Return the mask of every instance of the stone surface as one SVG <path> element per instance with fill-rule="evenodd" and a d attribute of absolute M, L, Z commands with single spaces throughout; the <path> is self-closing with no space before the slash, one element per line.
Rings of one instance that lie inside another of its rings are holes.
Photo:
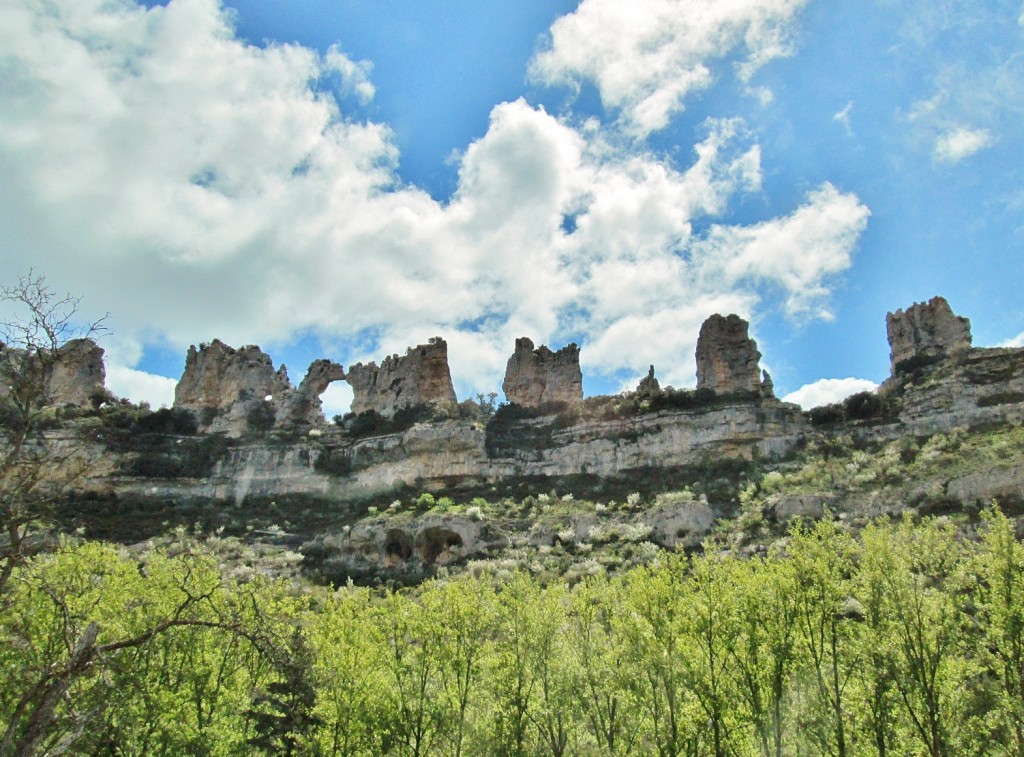
<path fill-rule="evenodd" d="M 535 349 L 532 341 L 525 336 L 516 340 L 514 353 L 508 361 L 502 387 L 508 401 L 526 407 L 535 407 L 555 403 L 573 404 L 583 400 L 582 375 L 579 363 L 579 348 L 574 342 L 555 352 L 543 345 Z"/>
<path fill-rule="evenodd" d="M 373 362 L 365 365 L 360 363 L 351 366 L 346 377 L 354 392 L 352 412 L 358 414 L 368 411 L 373 411 L 386 418 L 391 418 L 401 409 L 432 403 L 455 406 L 456 397 L 450 374 L 447 357 L 447 344 L 441 337 L 433 337 L 428 344 L 410 348 L 405 356 L 394 355 L 387 357 L 379 367 Z"/>
<path fill-rule="evenodd" d="M 67 404 L 83 407 L 91 406 L 95 398 L 104 396 L 105 390 L 105 369 L 103 361 L 104 350 L 90 339 L 76 339 L 68 342 L 58 350 L 58 360 L 53 364 L 47 384 L 47 399 L 52 404 Z"/>
<path fill-rule="evenodd" d="M 945 298 L 937 296 L 925 303 L 915 303 L 905 311 L 901 310 L 886 315 L 887 336 L 890 347 L 891 374 L 896 375 L 901 367 L 914 360 L 934 360 L 962 352 L 970 348 L 972 339 L 969 319 L 954 314 Z"/>
<path fill-rule="evenodd" d="M 38 378 L 38 370 L 46 370 L 44 400 L 48 405 L 70 405 L 78 407 L 91 407 L 105 397 L 105 369 L 103 360 L 104 350 L 91 339 L 73 339 L 61 346 L 54 357 L 47 351 L 42 353 L 45 357 L 43 369 L 39 360 L 26 361 L 25 350 L 10 348 L 0 342 L 0 361 L 15 361 L 15 373 L 32 372 Z M 8 392 L 8 386 L 0 384 L 0 398 Z"/>
<path fill-rule="evenodd" d="M 290 424 L 302 426 L 313 426 L 323 421 L 321 395 L 333 381 L 345 380 L 346 374 L 342 366 L 329 360 L 320 359 L 311 363 L 304 378 L 297 389 L 275 397 L 275 402 L 280 409 L 276 414 L 276 425 L 280 426 Z"/>
<path fill-rule="evenodd" d="M 275 399 L 279 403 L 292 389 L 285 366 L 275 370 L 271 358 L 257 346 L 250 345 L 235 349 L 215 339 L 212 343 L 189 347 L 183 374 L 175 389 L 174 407 L 195 411 L 202 430 L 225 433 L 231 436 L 241 436 L 249 430 L 248 415 L 262 403 L 269 403 L 276 410 Z"/>
<path fill-rule="evenodd" d="M 715 313 L 703 323 L 699 334 L 696 351 L 698 389 L 710 389 L 719 394 L 742 392 L 761 394 L 763 388 L 770 390 L 770 378 L 763 385 L 759 361 L 761 355 L 754 340 L 748 337 L 749 323 L 733 313 L 726 317 Z"/>

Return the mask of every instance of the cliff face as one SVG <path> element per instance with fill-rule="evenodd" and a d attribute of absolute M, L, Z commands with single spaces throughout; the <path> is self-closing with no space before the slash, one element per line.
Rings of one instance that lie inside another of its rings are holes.
<path fill-rule="evenodd" d="M 283 368 L 275 370 L 269 357 L 254 346 L 235 350 L 219 342 L 189 351 L 176 405 L 213 415 L 204 429 L 249 439 L 209 445 L 220 437 L 207 434 L 158 447 L 127 443 L 110 453 L 87 486 L 108 487 L 115 495 L 242 502 L 249 498 L 295 495 L 338 504 L 381 495 L 405 487 L 419 491 L 461 487 L 493 487 L 523 480 L 636 480 L 657 472 L 783 457 L 814 438 L 831 435 L 871 442 L 908 438 L 948 430 L 1024 423 L 1024 349 L 970 349 L 966 323 L 935 302 L 890 316 L 892 353 L 897 356 L 925 354 L 927 360 L 908 365 L 903 358 L 876 398 L 881 414 L 815 427 L 799 407 L 769 397 L 758 375 L 759 354 L 742 318 L 714 316 L 703 327 L 698 350 L 699 387 L 707 392 L 661 391 L 651 372 L 643 385 L 643 400 L 627 414 L 602 412 L 626 400 L 611 398 L 595 404 L 579 403 L 563 413 L 540 415 L 535 411 L 500 412 L 485 423 L 478 417 L 415 424 L 406 430 L 356 438 L 337 426 L 321 424 L 318 395 L 331 382 L 345 376 L 357 389 L 354 411 L 372 409 L 384 416 L 426 401 L 454 404 L 445 343 L 440 339 L 385 360 L 381 367 L 356 365 L 348 373 L 330 361 L 316 361 L 297 390 L 292 388 Z M 509 375 L 522 378 L 523 400 L 544 405 L 548 398 L 576 396 L 577 350 L 572 346 L 556 353 L 534 350 L 530 340 L 518 340 Z M 252 407 L 274 410 L 265 431 L 287 425 L 309 432 L 282 442 L 252 432 Z"/>
<path fill-rule="evenodd" d="M 437 403 L 454 407 L 456 403 L 456 397 L 448 366 L 446 341 L 436 336 L 428 344 L 410 348 L 405 356 L 394 355 L 387 357 L 379 367 L 373 362 L 365 365 L 360 363 L 350 367 L 347 378 L 354 391 L 352 412 L 358 414 L 368 411 L 376 412 L 385 418 L 393 418 L 399 410 L 429 403 Z"/>
<path fill-rule="evenodd" d="M 650 469 L 668 469 L 721 460 L 775 459 L 787 453 L 802 441 L 808 427 L 798 406 L 774 401 L 759 403 L 730 403 L 693 411 L 664 411 L 634 418 L 589 422 L 558 429 L 557 415 L 514 421 L 502 445 L 488 445 L 488 430 L 468 420 L 416 425 L 407 431 L 349 442 L 322 440 L 301 454 L 273 453 L 263 443 L 233 448 L 212 474 L 204 494 L 239 502 L 247 495 L 313 494 L 336 500 L 376 496 L 401 487 L 429 488 L 448 484 L 477 485 L 529 477 L 565 478 L 582 475 L 608 479 Z"/>
<path fill-rule="evenodd" d="M 535 350 L 531 339 L 524 337 L 516 340 L 514 353 L 508 361 L 502 387 L 508 401 L 524 407 L 533 408 L 555 403 L 572 404 L 583 400 L 582 375 L 579 363 L 579 347 L 573 343 L 555 352 L 543 345 Z"/>

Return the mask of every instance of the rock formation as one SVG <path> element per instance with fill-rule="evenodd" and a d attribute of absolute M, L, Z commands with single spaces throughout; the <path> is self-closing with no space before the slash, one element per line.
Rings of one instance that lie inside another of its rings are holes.
<path fill-rule="evenodd" d="M 105 393 L 105 369 L 103 360 L 104 350 L 91 339 L 75 339 L 64 344 L 58 351 L 58 359 L 52 366 L 47 383 L 47 401 L 52 404 L 67 404 L 83 407 L 91 406 L 97 398 L 102 398 Z"/>
<path fill-rule="evenodd" d="M 257 346 L 250 345 L 235 349 L 216 339 L 212 343 L 189 347 L 183 374 L 175 389 L 174 407 L 193 410 L 197 415 L 202 430 L 226 432 L 229 436 L 239 436 L 249 430 L 250 414 L 263 413 L 263 419 L 260 424 L 263 428 L 274 425 L 274 400 L 292 391 L 285 366 L 275 371 L 271 358 Z"/>
<path fill-rule="evenodd" d="M 532 341 L 524 336 L 516 340 L 514 353 L 508 361 L 502 387 L 508 401 L 526 407 L 538 407 L 545 404 L 558 403 L 574 404 L 583 400 L 582 375 L 579 363 L 579 348 L 574 342 L 556 352 L 543 345 L 535 349 Z"/>
<path fill-rule="evenodd" d="M 298 389 L 292 388 L 285 365 L 275 370 L 271 358 L 257 346 L 251 345 L 235 349 L 215 339 L 211 344 L 188 348 L 183 376 L 176 387 L 174 407 L 195 411 L 202 430 L 224 432 L 231 436 L 240 436 L 249 431 L 265 431 L 273 427 L 292 426 L 313 426 L 322 420 L 320 396 L 331 382 L 346 378 L 343 367 L 324 358 L 312 363 Z"/>
<path fill-rule="evenodd" d="M 910 361 L 921 360 L 930 361 L 965 351 L 971 347 L 972 339 L 969 319 L 954 314 L 946 300 L 937 295 L 926 303 L 915 303 L 905 311 L 901 310 L 886 315 L 887 336 L 890 347 L 891 372 L 894 376 Z"/>
<path fill-rule="evenodd" d="M 441 337 L 430 338 L 428 344 L 410 348 L 405 356 L 394 355 L 387 357 L 379 367 L 373 362 L 365 365 L 360 363 L 350 367 L 346 379 L 353 388 L 352 412 L 358 414 L 368 411 L 373 411 L 386 418 L 392 418 L 401 409 L 431 403 L 455 406 L 456 398 L 447 360 L 447 344 Z"/>
<path fill-rule="evenodd" d="M 299 425 L 312 426 L 318 423 L 322 418 L 322 405 L 320 396 L 332 382 L 346 379 L 345 371 L 342 366 L 327 359 L 318 359 L 311 364 L 297 390 L 291 391 L 280 397 L 280 404 L 284 406 L 284 412 L 277 413 L 277 424 L 290 423 Z"/>
<path fill-rule="evenodd" d="M 15 374 L 34 373 L 39 378 L 37 371 L 44 370 L 44 402 L 49 405 L 71 405 L 79 407 L 90 407 L 105 398 L 105 369 L 103 359 L 104 351 L 92 339 L 73 339 L 59 347 L 55 356 L 46 351 L 41 353 L 46 359 L 27 360 L 25 350 L 10 348 L 0 342 L 0 361 L 14 361 L 12 368 Z M 0 388 L 0 397 L 10 390 L 3 384 Z"/>
<path fill-rule="evenodd" d="M 655 368 L 653 364 L 651 364 L 647 376 L 641 379 L 637 387 L 637 393 L 656 393 L 660 391 L 660 384 L 655 375 Z"/>
<path fill-rule="evenodd" d="M 719 394 L 743 392 L 772 396 L 772 385 L 770 377 L 765 374 L 763 382 L 759 363 L 760 355 L 756 342 L 748 336 L 748 322 L 734 314 L 724 317 L 715 313 L 703 323 L 699 334 L 696 351 L 697 389 L 710 389 Z"/>
<path fill-rule="evenodd" d="M 176 387 L 174 406 L 179 408 L 194 409 L 210 408 L 225 410 L 242 400 L 273 398 L 277 394 L 292 389 L 284 366 L 275 371 L 271 358 L 257 346 L 250 345 L 235 349 L 216 339 L 211 344 L 201 344 L 198 350 L 191 345 L 187 353 L 184 372 Z"/>

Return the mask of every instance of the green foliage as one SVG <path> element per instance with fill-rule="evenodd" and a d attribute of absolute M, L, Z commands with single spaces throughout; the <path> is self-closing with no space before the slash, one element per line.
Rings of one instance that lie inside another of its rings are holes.
<path fill-rule="evenodd" d="M 133 432 L 143 434 L 161 434 L 185 436 L 195 435 L 199 427 L 197 420 L 192 412 L 179 408 L 162 408 L 154 412 L 141 415 L 134 421 Z"/>
<path fill-rule="evenodd" d="M 273 404 L 268 401 L 260 401 L 253 404 L 246 413 L 247 430 L 252 434 L 264 434 L 273 428 L 276 418 L 276 412 Z"/>
<path fill-rule="evenodd" d="M 343 416 L 335 416 L 335 423 L 341 425 L 351 438 L 356 438 L 397 433 L 407 430 L 417 423 L 446 419 L 448 414 L 442 409 L 426 404 L 399 408 L 392 418 L 386 418 L 373 410 L 367 410 L 358 414 L 348 413 Z"/>
<path fill-rule="evenodd" d="M 0 599 L 0 753 L 447 755 L 860 755 L 1024 754 L 1024 550 L 1009 519 L 994 509 L 985 514 L 979 541 L 962 542 L 944 519 L 876 521 L 856 537 L 831 521 L 796 527 L 764 557 L 739 559 L 712 547 L 702 556 L 669 555 L 617 577 L 589 576 L 571 588 L 558 580 L 545 585 L 524 572 L 431 581 L 412 594 L 345 588 L 310 601 L 283 584 L 257 579 L 241 583 L 223 577 L 214 558 L 191 547 L 172 557 L 158 550 L 137 557 L 102 544 L 67 545 L 17 566 Z M 949 438 L 921 451 L 955 445 Z"/>

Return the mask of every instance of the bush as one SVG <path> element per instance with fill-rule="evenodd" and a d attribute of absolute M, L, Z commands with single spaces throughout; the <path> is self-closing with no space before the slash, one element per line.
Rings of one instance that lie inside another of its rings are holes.
<path fill-rule="evenodd" d="M 150 433 L 187 436 L 196 435 L 198 428 L 198 423 L 194 414 L 188 410 L 177 408 L 162 408 L 154 412 L 139 416 L 134 422 L 133 431 L 137 433 Z"/>
<path fill-rule="evenodd" d="M 842 423 L 845 419 L 845 410 L 842 404 L 834 403 L 813 408 L 807 413 L 812 424 L 816 426 L 824 426 Z"/>
<path fill-rule="evenodd" d="M 265 433 L 273 428 L 276 418 L 276 412 L 272 403 L 267 401 L 262 401 L 253 405 L 248 411 L 246 417 L 247 425 L 249 432 L 258 434 Z"/>
<path fill-rule="evenodd" d="M 843 403 L 846 419 L 857 420 L 863 420 L 880 417 L 883 413 L 883 402 L 876 393 L 867 391 L 854 394 L 846 398 Z"/>

